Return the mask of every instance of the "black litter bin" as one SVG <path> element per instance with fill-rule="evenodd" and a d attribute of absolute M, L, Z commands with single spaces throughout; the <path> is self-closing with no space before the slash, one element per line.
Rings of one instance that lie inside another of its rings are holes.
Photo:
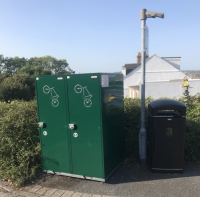
<path fill-rule="evenodd" d="M 186 111 L 186 107 L 184 103 L 178 101 L 165 99 L 163 100 L 159 100 L 151 102 L 148 105 L 148 151 L 149 157 L 150 169 L 154 171 L 171 172 L 182 172 L 184 163 L 184 147 L 185 129 Z"/>

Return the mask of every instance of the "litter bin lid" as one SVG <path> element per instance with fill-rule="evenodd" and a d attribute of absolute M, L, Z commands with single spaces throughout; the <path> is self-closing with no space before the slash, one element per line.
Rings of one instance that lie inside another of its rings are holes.
<path fill-rule="evenodd" d="M 156 115 L 158 110 L 177 110 L 181 111 L 182 116 L 185 116 L 186 114 L 186 105 L 183 103 L 179 101 L 167 99 L 161 99 L 163 100 L 158 100 L 150 102 L 148 105 L 148 112 L 153 115 Z"/>

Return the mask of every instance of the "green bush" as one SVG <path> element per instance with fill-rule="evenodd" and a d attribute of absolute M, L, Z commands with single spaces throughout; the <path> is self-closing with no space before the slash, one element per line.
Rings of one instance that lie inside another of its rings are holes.
<path fill-rule="evenodd" d="M 124 101 L 125 122 L 126 142 L 126 157 L 130 159 L 132 161 L 131 162 L 135 163 L 138 161 L 139 155 L 139 146 L 138 135 L 140 130 L 141 124 L 141 99 L 136 98 L 136 99 L 129 98 L 125 98 Z M 148 103 L 154 100 L 150 97 L 146 99 L 145 104 L 146 114 L 145 112 L 146 117 L 145 119 L 146 129 L 147 127 L 147 111 Z"/>
<path fill-rule="evenodd" d="M 200 164 L 200 95 L 195 95 L 197 96 L 190 96 L 190 97 L 186 102 L 184 97 L 178 100 L 185 103 L 187 107 L 186 116 L 186 123 L 185 146 L 185 161 L 193 163 Z M 132 163 L 134 162 L 138 162 L 139 155 L 138 140 L 138 136 L 140 128 L 141 123 L 141 100 L 137 99 L 125 98 L 124 100 L 125 108 L 124 106 L 125 112 L 125 120 L 126 142 L 126 154 L 127 158 L 129 158 Z M 146 116 L 145 120 L 146 128 L 147 129 L 148 120 L 148 116 L 147 111 L 149 102 L 153 101 L 153 99 L 151 98 L 147 98 L 145 102 Z M 166 98 L 161 98 L 164 99 Z"/>
<path fill-rule="evenodd" d="M 3 80 L 0 84 L 0 101 L 10 102 L 10 101 L 18 99 L 22 99 L 28 101 L 34 98 L 35 94 L 35 91 L 34 78 L 26 74 L 17 74 L 12 77 L 8 77 Z"/>
<path fill-rule="evenodd" d="M 36 174 L 40 171 L 41 167 L 40 147 L 39 142 L 39 134 L 37 122 L 37 112 L 36 101 L 31 101 L 27 102 L 21 101 L 14 101 L 9 104 L 4 102 L 0 102 L 0 165 L 0 178 L 2 179 L 9 180 L 17 186 L 20 186 L 29 181 L 35 178 Z"/>
<path fill-rule="evenodd" d="M 187 105 L 186 120 L 186 127 L 185 146 L 185 160 L 190 162 L 199 164 L 200 166 L 200 96 L 199 94 L 194 96 L 189 96 L 189 98 L 185 101 L 186 107 Z M 182 98 L 181 101 L 184 102 L 185 98 Z"/>
<path fill-rule="evenodd" d="M 18 186 L 20 186 L 32 180 L 36 177 L 37 173 L 41 171 L 41 162 L 38 125 L 36 101 L 12 101 L 11 103 L 1 102 L 0 105 L 0 175 L 1 179 L 9 180 Z M 190 98 L 185 104 L 188 106 L 186 118 L 186 127 L 185 150 L 185 161 L 200 164 L 200 113 L 200 94 Z M 141 113 L 141 99 L 136 99 L 128 98 L 124 99 L 126 142 L 126 156 L 132 164 L 138 162 L 139 155 L 138 144 L 138 134 L 140 129 Z M 154 99 L 148 97 L 146 100 L 146 129 L 147 127 L 147 111 L 148 103 Z M 184 97 L 180 101 L 184 102 Z"/>

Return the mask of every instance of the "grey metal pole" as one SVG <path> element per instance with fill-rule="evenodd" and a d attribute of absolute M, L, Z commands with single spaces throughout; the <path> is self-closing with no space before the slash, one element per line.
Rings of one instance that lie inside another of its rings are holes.
<path fill-rule="evenodd" d="M 146 36 L 145 37 L 146 27 L 146 19 L 149 18 L 156 18 L 154 17 L 164 18 L 164 13 L 149 11 L 145 10 L 147 9 L 143 9 L 141 10 L 140 11 L 140 17 L 142 24 L 142 59 L 141 64 L 142 72 L 141 91 L 141 126 L 139 134 L 139 148 L 140 164 L 144 166 L 145 164 L 146 166 L 146 138 L 145 119 L 145 69 L 146 51 L 146 46 L 145 48 L 146 40 L 145 42 Z"/>
<path fill-rule="evenodd" d="M 145 45 L 146 41 L 145 39 L 146 39 L 145 31 L 146 25 L 146 19 L 142 19 L 144 20 L 141 20 L 142 24 L 142 59 L 141 63 L 142 73 L 141 90 L 141 126 L 139 134 L 139 150 L 140 160 L 140 164 L 144 166 L 145 164 L 146 166 L 146 137 L 145 120 L 145 67 L 146 53 L 146 49 Z M 144 12 L 146 11 L 145 9 Z"/>

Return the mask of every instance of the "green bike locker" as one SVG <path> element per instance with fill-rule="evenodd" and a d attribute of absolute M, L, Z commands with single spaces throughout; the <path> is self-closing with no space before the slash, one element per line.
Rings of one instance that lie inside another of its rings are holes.
<path fill-rule="evenodd" d="M 94 73 L 90 74 L 55 75 L 47 76 L 35 76 L 39 127 L 43 170 L 48 173 L 95 180 L 104 182 L 120 165 L 124 161 L 125 155 L 124 111 L 123 92 L 123 74 L 113 74 Z"/>

